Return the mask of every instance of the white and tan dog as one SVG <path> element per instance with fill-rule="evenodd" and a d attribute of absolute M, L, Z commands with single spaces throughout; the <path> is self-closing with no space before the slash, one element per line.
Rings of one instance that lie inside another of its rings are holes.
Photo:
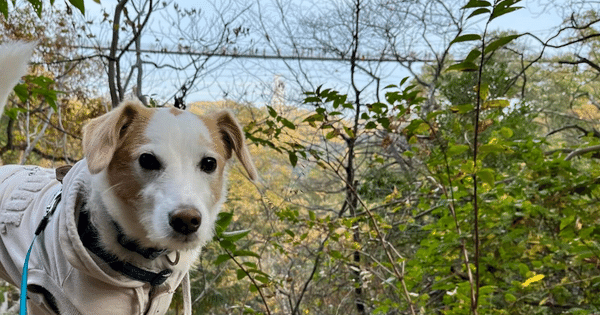
<path fill-rule="evenodd" d="M 230 113 L 225 111 L 202 117 L 174 108 L 149 109 L 135 101 L 126 101 L 110 112 L 93 120 L 84 127 L 83 148 L 85 159 L 74 165 L 60 185 L 53 171 L 37 167 L 12 165 L 0 167 L 0 276 L 15 285 L 20 282 L 25 252 L 32 240 L 34 232 L 47 207 L 62 188 L 62 199 L 41 237 L 36 240 L 29 265 L 28 289 L 30 314 L 166 314 L 174 291 L 185 276 L 204 244 L 211 240 L 217 215 L 225 199 L 227 163 L 235 155 L 253 181 L 257 175 L 246 146 L 242 130 Z M 4 106 L 4 101 L 23 72 L 31 45 L 14 45 L 0 48 L 0 111 Z"/>

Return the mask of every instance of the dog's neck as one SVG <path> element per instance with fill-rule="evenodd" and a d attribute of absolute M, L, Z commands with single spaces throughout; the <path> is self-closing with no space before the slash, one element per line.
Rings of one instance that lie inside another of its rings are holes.
<path fill-rule="evenodd" d="M 139 242 L 135 239 L 131 238 L 124 233 L 120 225 L 115 221 L 113 221 L 114 228 L 117 233 L 117 242 L 124 248 L 132 252 L 138 253 L 140 255 L 149 260 L 153 260 L 159 258 L 160 256 L 168 254 L 170 252 L 166 249 L 162 248 L 149 247 L 145 247 L 141 246 Z"/>
<path fill-rule="evenodd" d="M 173 270 L 169 268 L 156 272 L 144 269 L 128 262 L 123 261 L 105 250 L 99 240 L 100 240 L 97 230 L 90 222 L 89 213 L 85 211 L 79 213 L 78 227 L 78 231 L 81 240 L 84 245 L 90 252 L 94 254 L 115 271 L 116 271 L 126 276 L 131 279 L 147 283 L 154 287 L 162 284 L 172 275 Z"/>
<path fill-rule="evenodd" d="M 102 201 L 98 193 L 92 189 L 88 201 L 83 203 L 80 211 L 88 214 L 89 218 L 89 222 L 96 230 L 100 246 L 107 253 L 116 257 L 120 260 L 144 269 L 159 272 L 166 269 L 179 270 L 186 270 L 190 267 L 197 252 L 189 251 L 172 252 L 166 249 L 160 249 L 143 246 L 141 241 L 129 236 L 125 232 L 110 215 L 108 210 Z M 179 255 L 179 259 L 175 258 Z"/>

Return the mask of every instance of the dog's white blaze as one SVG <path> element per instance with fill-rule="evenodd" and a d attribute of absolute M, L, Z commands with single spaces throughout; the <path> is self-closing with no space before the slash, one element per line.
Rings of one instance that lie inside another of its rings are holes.
<path fill-rule="evenodd" d="M 198 166 L 203 157 L 219 157 L 213 149 L 213 145 L 208 128 L 204 124 L 196 115 L 188 112 L 176 112 L 166 109 L 161 109 L 155 113 L 149 123 L 145 135 L 150 142 L 139 147 L 138 156 L 144 153 L 152 153 L 157 157 L 163 168 L 159 176 L 150 180 L 141 191 L 142 200 L 153 210 L 144 212 L 141 219 L 147 231 L 150 240 L 167 247 L 196 247 L 200 244 L 204 244 L 212 238 L 214 222 L 221 202 L 213 196 L 210 184 L 214 182 L 211 177 L 219 176 L 216 172 L 211 174 L 203 173 Z M 203 218 L 200 227 L 197 233 L 189 235 L 185 245 L 179 240 L 173 238 L 173 230 L 169 224 L 169 214 L 181 207 L 191 206 L 197 209 Z"/>

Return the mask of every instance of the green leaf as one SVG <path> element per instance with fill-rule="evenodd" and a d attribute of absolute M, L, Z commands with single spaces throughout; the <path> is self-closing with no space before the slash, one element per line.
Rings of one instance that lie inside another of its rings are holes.
<path fill-rule="evenodd" d="M 331 131 L 326 134 L 326 139 L 329 140 L 335 137 L 339 134 L 337 130 L 335 130 L 335 129 Z"/>
<path fill-rule="evenodd" d="M 482 83 L 479 87 L 479 93 L 480 99 L 484 101 L 488 98 L 489 94 L 489 84 L 485 83 Z"/>
<path fill-rule="evenodd" d="M 342 253 L 336 250 L 330 250 L 329 254 L 332 258 L 337 259 L 342 259 L 344 258 L 342 254 L 340 254 Z"/>
<path fill-rule="evenodd" d="M 448 68 L 446 71 L 452 71 L 452 70 L 468 72 L 469 71 L 476 71 L 478 70 L 478 66 L 475 63 L 471 62 L 460 62 L 462 63 L 455 64 L 449 67 Z"/>
<path fill-rule="evenodd" d="M 371 129 L 373 129 L 377 127 L 377 124 L 375 122 L 371 121 L 369 121 L 365 126 L 364 128 L 368 130 Z"/>
<path fill-rule="evenodd" d="M 523 7 L 512 7 L 512 4 L 513 5 L 520 1 L 521 0 L 505 0 L 500 2 L 494 7 L 490 19 L 490 21 L 496 18 L 506 14 L 522 8 Z"/>
<path fill-rule="evenodd" d="M 485 101 L 481 109 L 498 108 L 504 108 L 509 106 L 510 104 L 511 103 L 507 100 L 501 99 L 497 99 L 499 100 L 495 100 Z"/>
<path fill-rule="evenodd" d="M 443 114 L 446 112 L 443 110 L 436 110 L 427 114 L 426 118 L 428 119 L 426 120 L 433 120 L 438 116 Z"/>
<path fill-rule="evenodd" d="M 290 163 L 294 168 L 297 164 L 298 158 L 295 152 L 291 151 L 288 151 L 288 155 Z"/>
<path fill-rule="evenodd" d="M 289 235 L 289 236 L 293 238 L 294 236 L 295 238 L 295 233 L 292 231 L 288 229 L 284 229 L 286 230 L 284 232 Z"/>
<path fill-rule="evenodd" d="M 344 130 L 349 137 L 351 138 L 355 138 L 355 135 L 353 131 L 349 128 L 345 126 L 344 125 Z"/>
<path fill-rule="evenodd" d="M 56 95 L 53 96 L 55 97 L 47 97 L 46 100 L 52 109 L 56 112 L 58 111 L 58 107 L 55 101 L 56 99 Z"/>
<path fill-rule="evenodd" d="M 29 93 L 28 88 L 26 83 L 20 83 L 22 84 L 17 84 L 13 89 L 16 95 L 22 103 L 26 102 L 29 97 Z"/>
<path fill-rule="evenodd" d="M 322 86 L 321 84 L 320 86 L 318 86 L 315 92 L 315 94 L 320 95 Z"/>
<path fill-rule="evenodd" d="M 489 187 L 494 187 L 495 183 L 495 179 L 494 174 L 495 174 L 494 170 L 487 168 L 483 169 L 482 169 L 477 172 L 477 176 L 482 182 L 486 183 L 491 186 Z"/>
<path fill-rule="evenodd" d="M 470 41 L 481 40 L 481 36 L 477 34 L 467 34 L 456 37 L 450 44 L 452 44 L 462 42 Z"/>
<path fill-rule="evenodd" d="M 246 250 L 237 250 L 233 252 L 234 257 L 247 256 L 253 257 L 260 258 L 260 255 L 252 251 Z"/>
<path fill-rule="evenodd" d="M 0 0 L 0 11 L 6 20 L 8 17 L 8 1 L 6 0 Z"/>
<path fill-rule="evenodd" d="M 270 106 L 266 106 L 268 110 L 270 116 L 274 118 L 276 118 L 278 116 L 277 112 L 273 109 L 274 108 Z"/>
<path fill-rule="evenodd" d="M 409 76 L 405 77 L 400 81 L 399 86 L 401 86 L 410 78 L 408 77 Z"/>
<path fill-rule="evenodd" d="M 451 111 L 456 113 L 463 114 L 471 112 L 474 110 L 474 105 L 472 104 L 464 104 L 462 105 L 458 105 L 450 107 L 450 109 Z"/>
<path fill-rule="evenodd" d="M 294 130 L 296 129 L 295 125 L 290 121 L 285 118 L 281 117 L 280 117 L 281 119 L 280 120 L 283 125 L 288 128 Z"/>
<path fill-rule="evenodd" d="M 506 149 L 505 147 L 499 144 L 484 144 L 479 147 L 479 152 L 482 153 L 500 153 L 505 151 Z"/>
<path fill-rule="evenodd" d="M 227 250 L 232 251 L 236 249 L 236 245 L 232 242 L 228 240 L 221 240 L 220 239 L 219 244 L 223 249 Z"/>
<path fill-rule="evenodd" d="M 512 129 L 511 129 L 507 127 L 502 127 L 500 131 L 499 131 L 503 138 L 508 139 L 512 137 L 514 133 L 513 133 Z"/>
<path fill-rule="evenodd" d="M 509 36 L 505 36 L 498 39 L 492 42 L 486 47 L 485 46 L 484 53 L 486 55 L 491 52 L 495 51 L 501 47 L 509 43 L 513 40 L 521 36 L 522 35 L 511 35 Z"/>
<path fill-rule="evenodd" d="M 528 266 L 522 262 L 518 264 L 519 274 L 520 272 L 521 276 L 526 277 L 530 270 Z"/>
<path fill-rule="evenodd" d="M 250 233 L 250 230 L 246 229 L 248 230 L 242 230 L 227 232 L 223 232 L 221 235 L 222 238 L 230 241 L 235 242 L 239 240 L 244 237 Z"/>
<path fill-rule="evenodd" d="M 40 0 L 27 0 L 32 6 L 37 15 L 41 18 L 42 8 L 42 1 Z"/>
<path fill-rule="evenodd" d="M 472 49 L 464 60 L 463 62 L 469 62 L 474 63 L 477 58 L 481 55 L 481 53 L 479 49 Z"/>
<path fill-rule="evenodd" d="M 70 3 L 75 7 L 83 14 L 85 14 L 85 9 L 84 0 L 69 0 Z"/>
<path fill-rule="evenodd" d="M 257 264 L 249 261 L 246 261 L 242 263 L 243 265 L 253 268 L 257 268 Z"/>
<path fill-rule="evenodd" d="M 486 8 L 480 8 L 475 10 L 466 18 L 468 19 L 475 16 L 488 13 L 490 12 L 490 10 Z"/>
<path fill-rule="evenodd" d="M 220 236 L 227 228 L 231 222 L 233 217 L 233 213 L 227 212 L 219 212 L 217 220 L 215 224 L 215 229 L 217 236 Z"/>
<path fill-rule="evenodd" d="M 369 111 L 381 114 L 387 109 L 387 105 L 383 103 L 377 102 L 369 105 L 368 104 Z"/>
<path fill-rule="evenodd" d="M 560 225 L 559 229 L 562 230 L 569 225 L 575 221 L 576 217 L 573 215 L 570 216 L 565 218 L 564 218 L 560 221 Z"/>
<path fill-rule="evenodd" d="M 260 275 L 254 276 L 255 280 L 257 280 L 263 283 L 264 284 L 268 284 L 270 281 L 268 277 Z"/>
<path fill-rule="evenodd" d="M 389 127 L 390 123 L 389 118 L 385 117 L 380 117 L 382 118 L 378 118 L 377 121 L 381 126 L 387 129 L 389 129 Z"/>
<path fill-rule="evenodd" d="M 305 122 L 310 122 L 319 121 L 323 121 L 324 118 L 322 114 L 315 113 L 307 117 L 302 121 Z"/>
<path fill-rule="evenodd" d="M 468 150 L 470 146 L 466 145 L 455 145 L 451 144 L 447 151 L 447 155 L 449 156 L 453 156 L 458 155 Z"/>
<path fill-rule="evenodd" d="M 227 254 L 222 254 L 218 256 L 214 262 L 215 265 L 219 265 L 232 258 Z"/>
<path fill-rule="evenodd" d="M 491 7 L 492 5 L 490 2 L 481 0 L 472 0 L 468 2 L 462 9 L 474 8 L 479 7 Z"/>
<path fill-rule="evenodd" d="M 309 96 L 304 99 L 304 103 L 320 103 L 321 101 L 321 99 L 319 97 L 315 96 Z"/>
<path fill-rule="evenodd" d="M 237 280 L 240 280 L 246 277 L 247 275 L 247 274 L 244 270 L 240 269 L 237 269 L 236 272 L 237 276 Z"/>
<path fill-rule="evenodd" d="M 18 116 L 19 113 L 26 113 L 27 111 L 26 109 L 18 107 L 14 107 L 16 108 L 5 108 L 5 115 L 9 117 L 13 120 L 16 120 Z"/>

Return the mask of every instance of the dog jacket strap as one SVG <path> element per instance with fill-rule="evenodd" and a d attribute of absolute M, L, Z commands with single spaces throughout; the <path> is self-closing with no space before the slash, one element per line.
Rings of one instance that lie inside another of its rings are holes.
<path fill-rule="evenodd" d="M 49 221 L 51 216 L 52 216 L 61 200 L 61 190 L 59 190 L 53 198 L 51 203 L 46 207 L 46 213 L 40 222 L 34 233 L 34 237 L 26 255 L 23 268 L 21 285 L 20 294 L 20 315 L 27 315 L 27 289 L 28 267 L 29 260 L 32 249 L 35 242 L 38 236 L 43 232 Z"/>
<path fill-rule="evenodd" d="M 182 285 L 183 305 L 183 309 L 184 315 L 192 315 L 192 310 L 191 291 L 190 278 L 189 271 L 188 271 L 182 281 Z"/>

